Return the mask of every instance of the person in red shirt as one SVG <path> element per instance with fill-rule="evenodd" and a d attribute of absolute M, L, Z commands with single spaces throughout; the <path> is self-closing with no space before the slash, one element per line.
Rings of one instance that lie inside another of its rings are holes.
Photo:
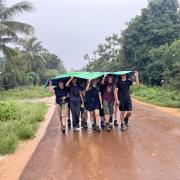
<path fill-rule="evenodd" d="M 105 119 L 105 127 L 107 131 L 111 131 L 110 122 L 110 117 L 114 116 L 113 115 L 114 107 L 114 100 L 115 102 L 114 94 L 115 88 L 113 76 L 109 75 L 108 76 L 104 76 L 104 77 L 101 83 L 101 91 L 102 95 L 103 107 Z"/>

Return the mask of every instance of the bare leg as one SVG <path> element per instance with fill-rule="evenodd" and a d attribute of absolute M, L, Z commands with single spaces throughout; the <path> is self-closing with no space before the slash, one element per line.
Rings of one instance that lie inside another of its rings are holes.
<path fill-rule="evenodd" d="M 94 119 L 94 112 L 92 110 L 90 113 L 90 120 L 92 124 L 95 124 Z"/>
<path fill-rule="evenodd" d="M 62 117 L 59 117 L 60 121 L 60 126 L 62 129 L 63 124 L 62 121 Z"/>
<path fill-rule="evenodd" d="M 66 117 L 63 117 L 61 118 L 62 126 L 66 126 Z"/>
<path fill-rule="evenodd" d="M 128 120 L 129 122 L 129 118 L 132 114 L 131 110 L 130 112 L 129 110 L 126 114 L 124 119 L 125 123 L 126 126 L 129 127 Z"/>
<path fill-rule="evenodd" d="M 105 122 L 108 123 L 109 123 L 110 117 L 110 115 L 105 115 Z"/>
<path fill-rule="evenodd" d="M 124 121 L 126 112 L 125 111 L 121 111 L 120 113 L 121 123 L 121 130 L 124 131 L 125 130 L 124 127 Z"/>
<path fill-rule="evenodd" d="M 101 132 L 100 127 L 100 114 L 99 110 L 95 110 L 95 114 L 96 126 L 96 130 L 97 132 Z"/>
<path fill-rule="evenodd" d="M 132 115 L 132 111 L 128 111 L 126 114 L 126 118 L 128 118 Z"/>

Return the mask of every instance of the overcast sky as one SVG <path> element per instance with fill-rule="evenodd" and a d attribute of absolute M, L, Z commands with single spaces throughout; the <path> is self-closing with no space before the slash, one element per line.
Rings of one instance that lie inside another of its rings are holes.
<path fill-rule="evenodd" d="M 64 62 L 66 68 L 69 69 L 73 68 L 78 69 L 82 68 L 85 64 L 84 63 L 83 57 L 85 53 L 92 53 L 92 51 L 96 49 L 97 45 L 103 42 L 105 38 L 113 33 L 119 32 L 125 27 L 125 23 L 135 16 L 135 15 L 140 14 L 141 9 L 147 6 L 147 0 L 30 0 L 37 10 L 33 13 L 29 13 L 24 15 L 19 19 L 24 22 L 30 23 L 35 27 L 36 31 L 36 35 L 39 40 L 43 41 L 43 45 L 50 51 L 58 55 Z M 12 4 L 21 1 L 19 0 L 7 0 L 8 4 Z"/>

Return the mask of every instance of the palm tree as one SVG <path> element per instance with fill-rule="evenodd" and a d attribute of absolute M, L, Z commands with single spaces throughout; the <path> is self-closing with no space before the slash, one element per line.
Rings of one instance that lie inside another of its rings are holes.
<path fill-rule="evenodd" d="M 34 31 L 34 29 L 31 25 L 17 21 L 14 20 L 15 16 L 24 12 L 29 12 L 33 10 L 33 7 L 31 3 L 26 1 L 21 2 L 13 5 L 11 7 L 7 7 L 4 2 L 6 0 L 0 0 L 0 51 L 7 55 L 10 51 L 10 48 L 7 47 L 7 44 L 10 43 L 15 43 L 20 39 L 19 35 L 21 35 L 21 37 L 25 35 L 32 35 Z"/>
<path fill-rule="evenodd" d="M 21 44 L 23 48 L 23 52 L 22 50 L 23 55 L 22 57 L 26 62 L 27 67 L 29 72 L 34 71 L 35 73 L 37 69 L 45 70 L 45 65 L 46 61 L 43 55 L 43 54 L 45 51 L 45 50 L 42 45 L 42 43 L 41 41 L 37 41 L 37 38 L 33 37 L 34 38 L 27 38 L 23 40 L 21 40 Z"/>

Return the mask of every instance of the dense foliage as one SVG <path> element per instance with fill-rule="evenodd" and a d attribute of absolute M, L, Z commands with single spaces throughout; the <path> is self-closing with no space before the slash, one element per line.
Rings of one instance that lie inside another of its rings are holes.
<path fill-rule="evenodd" d="M 25 103 L 19 104 L 13 101 L 1 101 L 0 104 L 0 155 L 9 154 L 15 151 L 17 145 L 19 140 L 23 140 L 31 138 L 35 135 L 38 126 L 38 122 L 42 121 L 45 113 L 47 110 L 47 105 L 42 103 L 41 104 L 37 104 Z"/>
<path fill-rule="evenodd" d="M 50 97 L 51 95 L 48 90 L 43 87 L 45 86 L 23 86 L 18 88 L 12 89 L 7 90 L 9 91 L 0 90 L 0 100 L 4 101 L 7 100 L 13 100 L 34 99 L 39 98 Z"/>
<path fill-rule="evenodd" d="M 28 2 L 21 2 L 14 5 L 8 8 L 4 3 L 4 1 L 0 1 L 0 49 L 3 55 L 0 59 L 0 88 L 8 89 L 17 86 L 31 85 L 44 84 L 47 79 L 61 73 L 67 72 L 62 61 L 59 57 L 52 53 L 51 53 L 43 47 L 42 42 L 38 41 L 36 37 L 34 37 L 34 28 L 30 25 L 14 20 L 16 15 L 31 11 L 33 10 L 33 6 Z M 15 45 L 14 49 L 7 46 L 8 45 Z"/>
<path fill-rule="evenodd" d="M 104 44 L 99 45 L 92 58 L 90 58 L 86 53 L 85 58 L 87 66 L 87 70 L 91 71 L 95 70 L 104 71 L 110 71 L 127 69 L 134 70 L 139 70 L 143 82 L 150 85 L 161 85 L 171 83 L 177 87 L 175 82 L 178 82 L 179 72 L 179 66 L 180 58 L 179 60 L 180 28 L 180 20 L 179 5 L 177 0 L 150 0 L 148 6 L 148 7 L 143 9 L 141 15 L 137 16 L 128 23 L 126 29 L 122 31 L 121 35 L 115 34 L 107 38 L 106 39 Z"/>
<path fill-rule="evenodd" d="M 157 87 L 150 87 L 143 85 L 139 86 L 141 87 L 134 87 L 131 89 L 132 93 L 132 96 L 137 99 L 145 102 L 160 106 L 167 107 L 180 108 L 180 92 L 179 94 L 178 90 L 172 90 L 165 87 L 155 86 Z"/>

